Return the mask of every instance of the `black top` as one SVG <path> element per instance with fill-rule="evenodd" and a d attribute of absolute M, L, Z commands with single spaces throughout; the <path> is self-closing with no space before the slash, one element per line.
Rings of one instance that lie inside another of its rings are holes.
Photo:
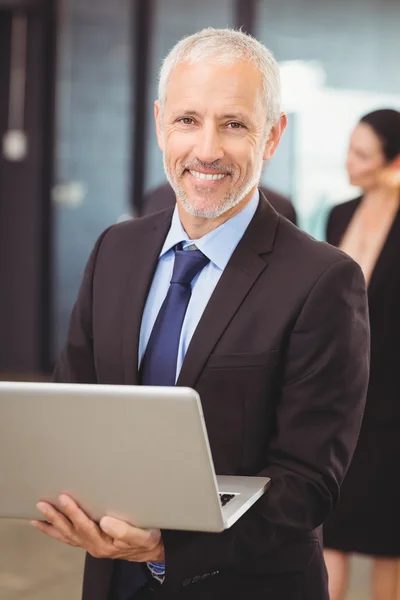
<path fill-rule="evenodd" d="M 399 381 L 398 377 L 400 365 L 400 209 L 395 217 L 372 273 L 368 290 L 371 336 L 371 366 L 369 390 L 366 410 L 365 414 L 381 421 L 386 422 L 400 421 Z M 333 245 L 338 246 L 357 208 L 362 201 L 360 197 L 334 207 L 329 216 L 327 227 L 327 241 Z"/>

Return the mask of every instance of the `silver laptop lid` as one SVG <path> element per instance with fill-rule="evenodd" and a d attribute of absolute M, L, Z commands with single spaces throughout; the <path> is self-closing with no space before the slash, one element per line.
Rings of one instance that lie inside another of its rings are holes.
<path fill-rule="evenodd" d="M 152 387 L 0 382 L 0 517 L 37 518 L 35 503 L 43 498 L 56 504 L 60 492 L 68 493 L 78 501 L 86 512 L 96 520 L 106 514 L 115 516 L 142 527 L 219 531 L 224 529 L 214 470 L 199 397 L 193 389 Z"/>

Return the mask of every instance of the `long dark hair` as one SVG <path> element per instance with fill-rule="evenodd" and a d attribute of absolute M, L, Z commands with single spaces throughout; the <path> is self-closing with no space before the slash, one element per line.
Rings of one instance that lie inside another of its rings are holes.
<path fill-rule="evenodd" d="M 388 162 L 390 162 L 400 155 L 400 112 L 393 109 L 380 109 L 370 113 L 361 118 L 360 123 L 365 123 L 371 127 L 381 140 L 384 154 Z"/>

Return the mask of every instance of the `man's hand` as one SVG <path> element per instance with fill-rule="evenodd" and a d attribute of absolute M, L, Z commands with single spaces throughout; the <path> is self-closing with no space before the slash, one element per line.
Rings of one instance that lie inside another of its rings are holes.
<path fill-rule="evenodd" d="M 87 516 L 70 497 L 61 494 L 59 501 L 62 513 L 49 504 L 44 502 L 38 503 L 37 508 L 44 516 L 46 522 L 32 521 L 33 526 L 50 537 L 72 546 L 81 548 L 96 558 L 122 559 L 134 562 L 146 562 L 150 561 L 161 562 L 165 561 L 164 548 L 160 530 L 156 529 L 145 530 L 134 527 L 122 521 L 109 517 L 103 517 L 100 522 L 100 526 L 90 520 Z"/>

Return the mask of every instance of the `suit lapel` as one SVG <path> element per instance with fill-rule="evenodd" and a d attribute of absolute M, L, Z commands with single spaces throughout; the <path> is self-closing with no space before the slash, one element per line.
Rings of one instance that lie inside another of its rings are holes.
<path fill-rule="evenodd" d="M 132 385 L 138 384 L 138 348 L 142 316 L 146 300 L 157 264 L 159 255 L 169 229 L 173 212 L 169 210 L 157 215 L 157 220 L 153 217 L 148 217 L 148 227 L 138 228 L 137 235 L 133 249 L 133 255 L 130 268 L 125 307 L 123 339 L 123 352 L 125 384 Z"/>
<path fill-rule="evenodd" d="M 204 365 L 215 346 L 255 283 L 268 264 L 265 255 L 272 250 L 276 230 L 279 216 L 263 196 L 255 215 L 233 254 L 218 283 L 210 299 L 196 329 L 188 348 L 177 383 L 177 385 L 193 387 Z"/>

